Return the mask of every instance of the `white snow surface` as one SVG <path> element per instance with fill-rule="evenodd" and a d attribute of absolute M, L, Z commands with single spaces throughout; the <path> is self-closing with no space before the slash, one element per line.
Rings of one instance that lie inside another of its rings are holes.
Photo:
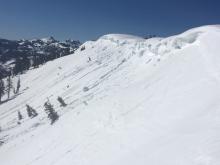
<path fill-rule="evenodd" d="M 0 139 L 5 142 L 0 146 L 0 165 L 135 165 L 220 165 L 220 26 L 214 25 L 212 26 L 205 26 L 193 29 L 179 35 L 166 38 L 157 38 L 146 40 L 134 36 L 113 34 L 104 36 L 96 41 L 89 41 L 84 44 L 85 50 L 78 49 L 75 54 L 52 61 L 37 69 L 29 71 L 21 76 L 21 93 L 0 106 L 0 124 L 1 128 Z M 52 126 L 42 106 L 47 101 L 48 97 L 61 118 Z M 28 119 L 25 104 L 32 105 L 40 115 L 33 119 Z M 57 100 L 58 95 L 62 97 L 68 105 L 64 108 L 60 106 Z M 18 109 L 22 114 L 24 118 L 19 126 L 17 122 L 17 113 Z"/>

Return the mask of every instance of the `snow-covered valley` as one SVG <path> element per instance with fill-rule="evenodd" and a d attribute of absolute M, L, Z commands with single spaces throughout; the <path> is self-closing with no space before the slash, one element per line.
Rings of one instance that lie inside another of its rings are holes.
<path fill-rule="evenodd" d="M 163 38 L 154 38 L 146 40 L 135 36 L 114 34 L 106 35 L 95 41 L 89 41 L 85 43 L 72 55 L 63 57 L 47 63 L 39 68 L 31 70 L 20 76 L 21 82 L 21 89 L 19 94 L 13 99 L 0 105 L 0 139 L 3 143 L 0 147 L 0 165 L 7 165 L 135 165 L 220 165 L 220 47 L 220 25 L 214 25 L 192 29 L 179 35 Z M 60 117 L 52 126 L 44 110 L 44 103 L 49 99 Z M 28 118 L 26 111 L 26 104 L 32 105 L 40 115 L 32 119 Z M 57 99 L 58 95 L 67 102 L 67 107 L 61 107 Z M 18 110 L 24 117 L 18 125 Z"/>

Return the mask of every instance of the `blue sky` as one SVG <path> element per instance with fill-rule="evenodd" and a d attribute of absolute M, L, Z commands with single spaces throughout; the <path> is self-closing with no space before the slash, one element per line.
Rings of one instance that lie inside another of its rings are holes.
<path fill-rule="evenodd" d="M 105 34 L 112 33 L 123 33 L 144 36 L 148 34 L 155 34 L 159 36 L 167 36 L 179 33 L 193 27 L 210 24 L 220 24 L 220 0 L 136 0 L 0 0 L 0 38 L 17 39 L 23 38 L 28 39 L 37 37 L 38 38 L 49 36 L 53 36 L 58 39 L 62 40 L 70 38 L 77 39 L 83 41 L 93 39 Z"/>

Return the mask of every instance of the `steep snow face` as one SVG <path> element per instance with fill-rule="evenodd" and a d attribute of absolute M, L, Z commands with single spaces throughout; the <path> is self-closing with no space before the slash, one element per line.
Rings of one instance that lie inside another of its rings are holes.
<path fill-rule="evenodd" d="M 71 56 L 67 56 L 48 63 L 36 70 L 32 70 L 21 76 L 22 89 L 19 95 L 0 106 L 0 124 L 1 128 L 0 139 L 5 142 L 0 146 L 0 162 L 4 165 L 67 165 L 71 164 L 80 165 L 131 165 L 135 164 L 142 165 L 220 165 L 220 68 L 219 44 L 220 40 L 220 26 L 207 26 L 193 29 L 179 35 L 166 38 L 156 38 L 147 40 L 137 37 L 125 35 L 107 35 L 94 42 L 87 42 Z M 59 120 L 52 127 L 45 114 L 43 104 L 49 99 L 60 116 Z M 29 119 L 26 113 L 25 104 L 29 104 L 36 109 L 39 114 L 35 119 Z M 68 105 L 64 108 L 60 107 L 57 99 L 58 95 L 62 97 Z M 18 109 L 22 114 L 24 118 L 19 126 L 17 122 L 17 113 Z"/>

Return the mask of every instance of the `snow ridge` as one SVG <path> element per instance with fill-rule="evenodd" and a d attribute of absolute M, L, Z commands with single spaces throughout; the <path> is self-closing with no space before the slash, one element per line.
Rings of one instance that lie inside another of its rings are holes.
<path fill-rule="evenodd" d="M 39 165 L 43 164 L 64 165 L 74 164 L 79 165 L 113 165 L 131 165 L 135 164 L 142 165 L 218 165 L 220 161 L 220 130 L 220 64 L 219 48 L 220 38 L 220 25 L 214 25 L 195 28 L 178 35 L 165 38 L 154 38 L 146 40 L 142 38 L 128 35 L 114 34 L 105 35 L 96 41 L 89 41 L 85 43 L 72 55 L 60 58 L 21 76 L 21 91 L 18 96 L 0 106 L 0 125 L 2 130 L 0 134 L 0 141 L 4 142 L 0 147 L 0 162 L 5 165 Z M 61 118 L 51 126 L 44 111 L 43 105 L 48 98 Z M 27 103 L 36 109 L 39 114 L 36 118 L 31 119 L 27 117 L 25 106 Z M 58 96 L 62 97 L 68 105 L 62 108 L 57 100 Z M 17 123 L 17 113 L 18 109 L 24 117 L 19 126 Z"/>

